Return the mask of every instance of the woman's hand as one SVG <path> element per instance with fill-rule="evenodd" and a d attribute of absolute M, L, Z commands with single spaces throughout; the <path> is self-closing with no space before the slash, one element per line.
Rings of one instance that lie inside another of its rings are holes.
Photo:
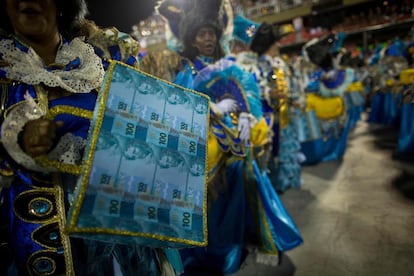
<path fill-rule="evenodd" d="M 55 144 L 56 132 L 57 128 L 62 126 L 64 122 L 55 122 L 51 120 L 41 118 L 34 120 L 28 122 L 23 129 L 22 138 L 20 142 L 22 148 L 26 153 L 32 157 L 40 156 L 48 153 L 52 149 Z"/>

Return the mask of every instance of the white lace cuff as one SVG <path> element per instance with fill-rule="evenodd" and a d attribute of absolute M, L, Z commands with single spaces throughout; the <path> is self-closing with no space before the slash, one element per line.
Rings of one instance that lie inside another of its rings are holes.
<path fill-rule="evenodd" d="M 48 172 L 55 171 L 55 169 L 43 167 L 37 164 L 34 159 L 23 151 L 19 144 L 18 139 L 19 134 L 23 129 L 27 122 L 33 120 L 40 118 L 44 115 L 44 111 L 35 103 L 33 99 L 27 99 L 27 100 L 19 103 L 14 108 L 10 110 L 5 118 L 1 127 L 1 141 L 8 154 L 19 164 L 30 170 L 42 172 Z"/>
<path fill-rule="evenodd" d="M 82 160 L 82 154 L 83 150 L 86 145 L 86 141 L 82 137 L 76 136 L 71 133 L 67 133 L 61 138 L 56 146 L 47 156 L 49 160 L 54 161 L 67 165 L 79 165 Z"/>

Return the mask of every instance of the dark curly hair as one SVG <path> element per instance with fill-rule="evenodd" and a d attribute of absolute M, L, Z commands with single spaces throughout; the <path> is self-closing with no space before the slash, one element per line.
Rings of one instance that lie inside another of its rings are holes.
<path fill-rule="evenodd" d="M 57 20 L 58 28 L 60 32 L 63 36 L 67 38 L 71 38 L 75 35 L 78 30 L 81 23 L 84 19 L 88 12 L 87 7 L 85 0 L 55 0 L 58 15 Z M 5 0 L 0 0 L 0 29 L 7 34 L 13 34 L 13 29 L 5 8 L 6 6 Z"/>
<path fill-rule="evenodd" d="M 193 60 L 199 54 L 197 49 L 193 45 L 198 31 L 203 27 L 213 27 L 216 33 L 217 41 L 214 57 L 216 60 L 224 56 L 224 51 L 220 43 L 221 38 L 223 33 L 224 25 L 223 19 L 220 14 L 220 9 L 222 2 L 221 0 L 199 0 L 194 2 L 191 8 L 181 19 L 179 26 L 179 35 L 184 47 L 183 56 L 191 60 Z"/>

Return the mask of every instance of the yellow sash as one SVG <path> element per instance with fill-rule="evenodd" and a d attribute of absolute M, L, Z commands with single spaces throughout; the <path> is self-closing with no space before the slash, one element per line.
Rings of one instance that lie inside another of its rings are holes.
<path fill-rule="evenodd" d="M 358 81 L 356 82 L 354 82 L 350 84 L 346 91 L 347 92 L 363 92 L 364 90 L 364 88 L 362 82 Z"/>
<path fill-rule="evenodd" d="M 208 147 L 207 158 L 208 171 L 211 173 L 217 170 L 217 166 L 222 162 L 220 162 L 224 154 L 219 145 L 217 141 L 217 139 L 211 131 L 210 131 L 208 135 Z"/>
<path fill-rule="evenodd" d="M 251 142 L 255 148 L 256 147 L 261 146 L 267 143 L 269 139 L 269 128 L 264 118 L 262 118 L 251 130 Z"/>
<path fill-rule="evenodd" d="M 406 69 L 401 72 L 400 75 L 400 83 L 404 85 L 410 84 L 414 83 L 414 68 L 409 68 L 411 69 Z"/>
<path fill-rule="evenodd" d="M 344 113 L 344 103 L 343 98 L 339 96 L 327 98 L 321 97 L 315 94 L 311 93 L 307 95 L 307 111 L 313 110 L 319 119 L 332 119 L 336 118 L 340 116 Z"/>

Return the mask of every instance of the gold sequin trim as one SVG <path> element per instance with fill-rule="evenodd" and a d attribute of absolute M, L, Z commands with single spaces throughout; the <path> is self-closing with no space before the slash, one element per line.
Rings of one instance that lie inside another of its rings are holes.
<path fill-rule="evenodd" d="M 57 169 L 58 171 L 72 174 L 76 175 L 80 174 L 82 170 L 82 166 L 80 165 L 64 164 L 59 161 L 51 160 L 46 156 L 40 156 L 35 158 L 36 162 L 41 166 L 46 167 L 52 167 Z"/>
<path fill-rule="evenodd" d="M 77 116 L 83 118 L 88 119 L 92 119 L 93 115 L 93 111 L 83 109 L 69 106 L 56 106 L 54 107 L 49 109 L 49 111 L 45 117 L 48 119 L 52 119 L 56 117 L 57 115 L 62 114 L 69 114 Z"/>
<path fill-rule="evenodd" d="M 75 274 L 74 270 L 72 257 L 71 246 L 69 235 L 65 231 L 66 221 L 66 217 L 64 197 L 64 192 L 62 187 L 61 178 L 61 174 L 54 174 L 53 178 L 55 183 L 57 183 L 57 187 L 56 192 L 57 192 L 56 199 L 56 203 L 58 216 L 59 230 L 60 232 L 62 245 L 63 245 L 66 268 L 66 275 L 70 276 L 74 276 Z"/>

